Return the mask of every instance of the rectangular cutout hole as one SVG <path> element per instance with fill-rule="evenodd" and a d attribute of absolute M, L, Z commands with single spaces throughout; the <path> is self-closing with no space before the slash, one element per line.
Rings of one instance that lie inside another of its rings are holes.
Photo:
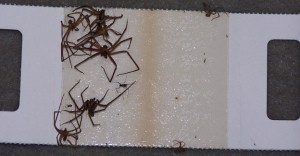
<path fill-rule="evenodd" d="M 15 111 L 19 108 L 20 90 L 21 67 L 21 61 L 22 41 L 22 35 L 20 31 L 16 30 L 12 30 L 0 29 L 0 111 Z"/>
<path fill-rule="evenodd" d="M 269 119 L 274 120 L 297 120 L 300 116 L 300 45 L 299 41 L 295 40 L 271 40 L 268 44 L 268 51 L 267 62 L 268 60 L 267 69 L 267 115 Z"/>

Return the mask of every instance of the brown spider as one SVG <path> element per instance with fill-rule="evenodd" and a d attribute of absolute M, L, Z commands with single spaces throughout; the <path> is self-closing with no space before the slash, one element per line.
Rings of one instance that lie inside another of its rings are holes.
<path fill-rule="evenodd" d="M 110 21 L 108 20 L 113 20 L 122 18 L 123 16 L 124 15 L 116 16 L 111 16 L 105 15 L 105 10 L 101 9 L 103 10 L 98 10 L 90 6 L 84 5 L 74 9 L 73 12 L 77 10 L 81 9 L 81 13 L 86 12 L 89 14 L 88 17 L 92 16 L 96 16 L 96 18 L 93 22 L 89 24 L 90 28 L 94 26 L 94 25 L 98 23 L 105 24 L 105 22 Z"/>
<path fill-rule="evenodd" d="M 75 116 L 78 127 L 77 128 L 72 121 L 71 124 L 73 125 L 74 129 L 70 130 L 67 130 L 67 128 L 62 129 L 64 130 L 58 128 L 56 125 L 58 116 L 60 112 L 60 108 L 62 103 L 63 95 L 62 97 L 58 111 L 54 111 L 54 127 L 58 134 L 56 137 L 57 143 L 58 145 L 62 145 L 63 144 L 62 141 L 66 141 L 71 145 L 73 145 L 71 141 L 67 138 L 70 137 L 71 137 L 75 139 L 75 145 L 77 145 L 78 135 L 81 131 L 80 127 L 81 127 L 82 118 L 81 118 L 79 123 L 78 118 L 75 113 Z"/>
<path fill-rule="evenodd" d="M 84 44 L 88 41 L 93 37 L 95 38 L 99 36 L 103 36 L 103 39 L 107 39 L 109 35 L 108 32 L 110 31 L 116 35 L 121 35 L 121 34 L 113 29 L 110 28 L 115 22 L 116 19 L 119 19 L 123 17 L 123 15 L 119 16 L 111 16 L 105 15 L 105 10 L 97 10 L 92 7 L 88 6 L 82 6 L 73 10 L 73 12 L 79 9 L 81 9 L 81 13 L 87 12 L 88 13 L 86 20 L 88 24 L 87 25 L 85 28 L 86 29 L 89 25 L 90 32 L 85 35 L 77 40 L 77 41 L 81 41 L 81 42 L 77 44 L 80 45 Z M 90 22 L 89 18 L 92 16 L 96 16 L 96 19 L 91 22 Z M 105 23 L 108 21 L 110 20 L 114 20 L 108 25 Z"/>
<path fill-rule="evenodd" d="M 173 146 L 172 147 L 174 148 L 174 152 L 177 154 L 182 153 L 186 151 L 185 147 L 185 143 L 183 141 L 173 140 Z"/>
<path fill-rule="evenodd" d="M 63 124 L 71 122 L 79 117 L 83 118 L 82 117 L 83 113 L 86 111 L 88 112 L 88 116 L 93 126 L 97 126 L 101 124 L 95 124 L 93 120 L 92 121 L 92 117 L 94 117 L 94 114 L 97 113 L 104 111 L 115 101 L 129 89 L 136 81 L 134 82 L 121 93 L 116 97 L 106 104 L 101 104 L 107 94 L 108 90 L 106 92 L 104 96 L 99 100 L 95 98 L 90 99 L 85 101 L 83 98 L 83 94 L 88 88 L 87 86 L 81 93 L 81 97 L 83 105 L 80 108 L 77 104 L 71 94 L 71 91 L 78 85 L 80 81 L 79 81 L 70 89 L 69 94 L 69 95 L 75 106 L 78 110 L 79 111 L 73 111 L 63 110 L 67 112 L 76 114 L 79 113 L 79 114 L 74 117 L 76 118 L 71 119 Z M 98 106 L 100 109 L 97 110 Z"/>
<path fill-rule="evenodd" d="M 72 42 L 68 41 L 68 38 L 71 32 L 74 31 L 79 31 L 78 26 L 85 18 L 86 17 L 82 14 L 80 14 L 78 13 L 80 12 L 75 12 L 77 13 L 71 13 L 66 16 L 70 18 L 69 22 L 68 20 L 68 25 L 63 24 L 62 20 L 61 23 L 61 28 L 62 26 L 61 32 L 62 36 L 61 47 L 61 60 L 62 62 L 66 60 L 67 59 L 69 59 L 70 65 L 72 68 L 72 65 L 70 57 L 75 54 L 71 48 L 71 44 L 74 45 L 74 43 L 72 44 Z M 79 18 L 75 19 L 72 15 L 76 15 L 75 14 L 79 14 Z M 68 56 L 65 59 L 64 54 L 64 49 L 65 49 Z M 63 33 L 63 28 L 67 28 L 67 29 L 64 35 Z"/>
<path fill-rule="evenodd" d="M 130 42 L 128 48 L 129 50 L 131 43 L 132 39 L 131 37 L 123 40 L 121 40 L 124 34 L 127 29 L 128 21 L 127 21 L 125 29 L 123 31 L 117 41 L 113 44 L 106 40 L 103 40 L 112 46 L 110 47 L 106 46 L 108 45 L 101 46 L 94 37 L 91 39 L 95 41 L 92 44 L 92 45 L 97 48 L 78 47 L 77 49 L 82 50 L 87 50 L 91 51 L 96 52 L 96 53 L 87 58 L 75 65 L 75 69 L 84 74 L 83 72 L 78 69 L 78 65 L 79 66 L 89 60 L 99 55 L 104 57 L 105 59 L 109 58 L 112 63 L 113 63 L 115 67 L 112 75 L 109 79 L 109 77 L 107 74 L 107 73 L 103 67 L 101 68 L 103 69 L 108 80 L 111 82 L 117 69 L 117 65 L 115 61 L 112 56 L 113 55 L 123 54 L 124 53 L 128 55 L 133 62 L 137 68 L 137 69 L 127 72 L 119 74 L 117 76 L 126 74 L 134 72 L 139 70 L 139 67 L 132 57 L 129 53 L 129 52 L 124 50 L 122 51 L 113 51 L 122 43 L 128 41 Z"/>
<path fill-rule="evenodd" d="M 122 34 L 118 32 L 113 29 L 109 28 L 114 24 L 115 20 L 115 18 L 112 23 L 108 25 L 99 23 L 92 28 L 91 28 L 90 32 L 89 32 L 85 35 L 77 40 L 79 42 L 76 47 L 81 46 L 87 43 L 93 39 L 91 38 L 95 38 L 99 36 L 103 36 L 103 39 L 106 40 L 109 36 L 108 32 L 110 31 L 114 33 L 116 35 L 120 35 Z"/>
<path fill-rule="evenodd" d="M 202 2 L 205 14 L 206 17 L 210 17 L 212 15 L 216 15 L 217 13 L 217 16 L 211 19 L 213 20 L 220 17 L 220 15 L 218 11 L 216 11 L 220 9 L 225 10 L 221 7 L 219 7 L 213 8 L 209 5 L 204 2 L 203 3 Z"/>

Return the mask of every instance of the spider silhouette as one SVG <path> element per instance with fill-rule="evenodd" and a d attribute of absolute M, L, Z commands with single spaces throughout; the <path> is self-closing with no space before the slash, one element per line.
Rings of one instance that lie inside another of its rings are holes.
<path fill-rule="evenodd" d="M 84 100 L 83 95 L 83 94 L 88 88 L 87 86 L 81 93 L 82 106 L 80 108 L 78 105 L 75 101 L 71 94 L 71 91 L 78 85 L 80 81 L 79 81 L 70 89 L 69 94 L 69 95 L 73 103 L 78 110 L 73 111 L 63 110 L 70 113 L 79 114 L 72 119 L 64 123 L 64 124 L 77 120 L 78 117 L 82 117 L 83 114 L 86 110 L 88 114 L 88 116 L 93 126 L 97 126 L 101 124 L 95 124 L 92 118 L 97 113 L 104 111 L 115 101 L 127 91 L 136 81 L 131 84 L 121 93 L 109 102 L 106 104 L 102 104 L 102 102 L 106 96 L 108 92 L 108 89 L 106 92 L 103 97 L 99 100 L 95 98 L 90 99 L 88 100 Z"/>
<path fill-rule="evenodd" d="M 67 130 L 67 128 L 61 129 L 60 129 L 56 126 L 59 113 L 61 113 L 60 108 L 62 103 L 63 95 L 62 97 L 58 111 L 54 111 L 54 127 L 55 129 L 58 133 L 56 137 L 57 143 L 58 145 L 62 145 L 63 143 L 63 142 L 67 141 L 70 145 L 74 145 L 73 144 L 69 139 L 69 137 L 73 137 L 71 138 L 75 139 L 75 145 L 77 145 L 78 135 L 81 131 L 80 127 L 81 127 L 82 118 L 81 118 L 79 123 L 78 118 L 75 113 L 75 116 L 77 124 L 77 128 L 73 122 L 71 122 L 71 123 L 74 128 L 75 129 Z"/>
<path fill-rule="evenodd" d="M 174 151 L 176 154 L 183 153 L 186 151 L 185 147 L 185 143 L 182 141 L 177 140 L 173 140 L 173 146 L 172 146 L 174 149 Z"/>
<path fill-rule="evenodd" d="M 109 58 L 109 59 L 113 64 L 115 67 L 112 75 L 109 77 L 105 69 L 102 67 L 107 78 L 109 82 L 111 82 L 114 76 L 117 69 L 117 65 L 115 61 L 112 56 L 114 55 L 123 54 L 127 54 L 135 65 L 136 67 L 136 69 L 131 71 L 119 74 L 116 76 L 127 74 L 138 71 L 140 69 L 139 67 L 128 51 L 124 50 L 120 51 L 115 51 L 116 48 L 121 44 L 127 41 L 129 41 L 130 42 L 128 48 L 129 50 L 131 43 L 132 39 L 131 37 L 123 40 L 121 40 L 124 34 L 127 29 L 128 21 L 127 21 L 125 29 L 123 31 L 117 41 L 113 44 L 112 44 L 107 40 L 103 40 L 112 46 L 108 47 L 107 45 L 101 46 L 95 38 L 92 38 L 93 42 L 92 44 L 91 42 L 92 47 L 88 47 L 80 46 L 82 47 L 77 47 L 77 49 L 82 50 L 88 50 L 96 53 L 92 55 L 75 65 L 75 69 L 84 74 L 81 70 L 78 69 L 78 65 L 79 66 L 89 60 L 99 55 L 105 58 L 105 59 Z"/>
<path fill-rule="evenodd" d="M 219 11 L 217 10 L 225 10 L 221 7 L 217 7 L 213 8 L 208 4 L 207 4 L 204 2 L 202 3 L 205 14 L 206 17 L 210 17 L 212 15 L 218 15 L 215 17 L 211 19 L 213 20 L 220 17 Z"/>

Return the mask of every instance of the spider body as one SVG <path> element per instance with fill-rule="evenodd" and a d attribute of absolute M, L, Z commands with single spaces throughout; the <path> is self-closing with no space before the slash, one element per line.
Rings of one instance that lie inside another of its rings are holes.
<path fill-rule="evenodd" d="M 87 50 L 91 51 L 96 52 L 96 53 L 87 58 L 75 65 L 75 69 L 82 73 L 84 73 L 78 69 L 78 65 L 79 66 L 89 60 L 99 55 L 105 58 L 105 59 L 109 59 L 114 65 L 115 67 L 112 75 L 109 77 L 105 69 L 102 67 L 106 76 L 109 81 L 110 82 L 111 82 L 114 76 L 117 69 L 117 65 L 115 61 L 112 56 L 114 55 L 123 54 L 127 54 L 135 65 L 136 67 L 136 69 L 131 71 L 119 74 L 117 75 L 122 75 L 134 72 L 139 70 L 139 67 L 132 57 L 129 53 L 129 52 L 124 50 L 122 51 L 115 51 L 115 50 L 120 44 L 125 42 L 128 41 L 130 42 L 128 48 L 129 50 L 131 43 L 132 39 L 131 37 L 123 40 L 121 40 L 124 34 L 127 29 L 128 21 L 127 21 L 125 29 L 123 31 L 117 41 L 113 44 L 112 44 L 107 40 L 103 40 L 112 46 L 108 47 L 107 45 L 101 46 L 94 37 L 93 39 L 92 37 L 93 43 L 92 42 L 93 47 L 89 48 L 85 47 L 78 47 L 79 50 Z"/>
<path fill-rule="evenodd" d="M 71 91 L 78 85 L 80 81 L 79 81 L 70 89 L 69 94 L 70 97 L 73 102 L 73 103 L 78 110 L 73 111 L 63 110 L 70 113 L 78 114 L 74 118 L 64 123 L 64 124 L 77 120 L 78 117 L 82 117 L 83 113 L 87 111 L 88 115 L 89 118 L 93 126 L 97 126 L 101 124 L 95 124 L 92 118 L 97 113 L 104 111 L 115 101 L 129 89 L 135 82 L 134 82 L 121 93 L 109 102 L 106 104 L 102 104 L 102 102 L 106 96 L 108 92 L 108 89 L 106 92 L 104 96 L 99 100 L 95 98 L 90 99 L 88 100 L 84 100 L 83 95 L 83 94 L 88 88 L 87 86 L 81 93 L 82 106 L 80 108 L 77 104 L 71 94 Z"/>
<path fill-rule="evenodd" d="M 211 19 L 213 20 L 220 17 L 220 15 L 218 11 L 216 10 L 220 9 L 224 9 L 220 7 L 213 8 L 209 5 L 204 2 L 202 3 L 205 14 L 206 17 L 210 17 L 212 15 L 218 15 L 215 17 Z"/>
<path fill-rule="evenodd" d="M 75 139 L 75 145 L 77 145 L 78 135 L 80 132 L 81 134 L 81 130 L 80 128 L 82 119 L 81 117 L 80 123 L 78 120 L 75 114 L 76 121 L 78 126 L 76 127 L 74 123 L 72 121 L 71 123 L 74 128 L 75 129 L 67 130 L 67 128 L 61 129 L 60 129 L 56 126 L 59 113 L 60 113 L 60 109 L 63 97 L 62 97 L 60 105 L 58 111 L 54 111 L 54 127 L 57 132 L 58 133 L 56 137 L 57 143 L 58 145 L 62 145 L 63 143 L 63 142 L 67 141 L 70 145 L 74 145 L 73 144 L 69 139 L 69 137 L 73 137 L 71 138 Z"/>
<path fill-rule="evenodd" d="M 185 147 L 185 143 L 182 141 L 177 140 L 173 140 L 173 146 L 172 146 L 174 149 L 174 151 L 176 154 L 183 153 L 186 151 Z"/>

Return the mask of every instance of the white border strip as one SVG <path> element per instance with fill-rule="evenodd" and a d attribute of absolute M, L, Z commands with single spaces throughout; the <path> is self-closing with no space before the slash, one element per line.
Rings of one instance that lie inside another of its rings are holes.
<path fill-rule="evenodd" d="M 57 8 L 37 7 L 0 5 L 0 29 L 8 29 L 19 30 L 22 34 L 22 51 L 21 74 L 20 105 L 19 109 L 15 112 L 0 112 L 0 141 L 8 143 L 24 143 L 55 144 L 56 142 L 55 137 L 57 133 L 53 127 L 53 119 L 53 111 L 57 109 L 56 107 L 59 103 L 61 98 L 61 76 L 60 47 L 61 34 L 59 33 L 61 28 L 58 21 L 63 19 L 63 8 Z M 56 22 L 56 26 L 52 24 Z"/>
<path fill-rule="evenodd" d="M 270 40 L 275 39 L 291 39 L 300 40 L 300 15 L 273 15 L 251 14 L 231 14 L 229 22 L 229 34 L 230 38 L 229 45 L 229 83 L 228 116 L 228 147 L 240 149 L 300 149 L 300 121 L 280 121 L 270 120 L 267 116 L 267 45 Z"/>

